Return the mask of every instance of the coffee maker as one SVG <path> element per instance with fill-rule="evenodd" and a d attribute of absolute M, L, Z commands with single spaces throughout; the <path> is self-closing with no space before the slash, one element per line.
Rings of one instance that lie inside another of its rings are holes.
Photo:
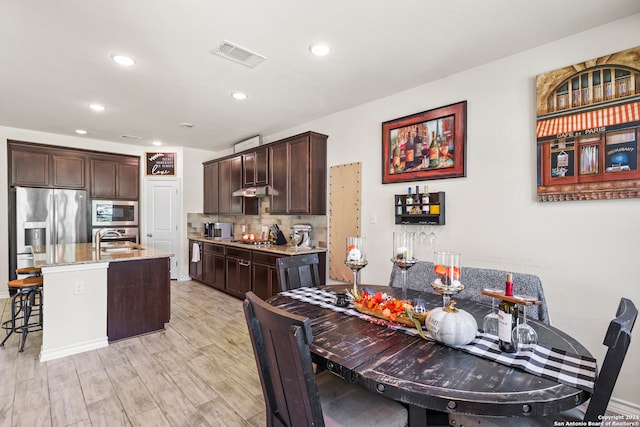
<path fill-rule="evenodd" d="M 303 249 L 307 249 L 311 248 L 311 234 L 312 226 L 309 224 L 295 224 L 293 227 L 293 240 L 295 244 L 296 248 Z"/>

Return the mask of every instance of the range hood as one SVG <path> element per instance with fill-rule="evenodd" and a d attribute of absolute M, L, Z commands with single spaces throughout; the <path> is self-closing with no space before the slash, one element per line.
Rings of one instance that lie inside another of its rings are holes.
<path fill-rule="evenodd" d="M 273 195 L 278 195 L 278 192 L 270 186 L 257 186 L 255 187 L 249 187 L 238 190 L 233 192 L 231 196 L 242 197 L 265 197 Z"/>

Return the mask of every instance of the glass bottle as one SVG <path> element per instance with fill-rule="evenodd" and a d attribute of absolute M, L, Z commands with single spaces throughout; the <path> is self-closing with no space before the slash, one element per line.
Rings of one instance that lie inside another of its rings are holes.
<path fill-rule="evenodd" d="M 428 186 L 424 185 L 424 190 L 422 194 L 421 202 L 422 206 L 421 205 L 422 213 L 424 214 L 428 214 L 429 212 L 429 197 Z"/>
<path fill-rule="evenodd" d="M 433 130 L 429 154 L 429 165 L 431 168 L 438 167 L 439 163 L 439 149 L 436 136 L 436 132 L 434 131 Z"/>
<path fill-rule="evenodd" d="M 516 303 L 504 300 L 501 300 L 498 311 L 499 323 L 499 329 L 498 333 L 499 337 L 499 347 L 502 352 L 512 353 L 517 350 L 512 338 L 512 332 L 516 325 L 518 314 L 518 307 Z M 512 274 L 508 273 L 506 278 L 505 289 L 505 296 L 513 296 L 513 289 Z"/>

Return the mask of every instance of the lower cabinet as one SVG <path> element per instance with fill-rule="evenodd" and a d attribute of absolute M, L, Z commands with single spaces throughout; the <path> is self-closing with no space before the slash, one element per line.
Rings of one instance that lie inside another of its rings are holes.
<path fill-rule="evenodd" d="M 227 248 L 225 260 L 226 264 L 226 291 L 235 296 L 244 299 L 246 292 L 251 291 L 252 280 L 251 271 L 251 267 L 252 251 L 229 247 Z"/>
<path fill-rule="evenodd" d="M 195 280 L 202 281 L 203 279 L 203 264 L 202 260 L 203 248 L 203 243 L 201 243 L 190 240 L 189 243 L 189 276 Z M 199 247 L 200 261 L 194 262 L 193 259 L 193 254 L 194 244 Z"/>
<path fill-rule="evenodd" d="M 277 294 L 280 290 L 277 271 L 277 259 L 289 255 L 265 252 L 260 250 L 245 249 L 227 245 L 196 240 L 189 240 L 189 258 L 190 262 L 189 273 L 191 278 L 244 300 L 246 292 L 252 291 L 262 299 L 267 299 Z M 321 283 L 325 283 L 326 253 L 319 251 L 319 270 Z M 200 261 L 192 263 L 194 243 L 199 245 L 200 255 Z"/>
<path fill-rule="evenodd" d="M 107 275 L 107 335 L 110 342 L 163 329 L 165 324 L 170 321 L 170 258 L 165 258 L 110 262 Z"/>
<path fill-rule="evenodd" d="M 253 292 L 261 298 L 266 299 L 276 294 L 280 291 L 279 287 L 276 264 L 276 260 L 281 256 L 268 254 L 263 252 L 254 251 L 253 256 L 252 268 Z"/>
<path fill-rule="evenodd" d="M 221 290 L 225 290 L 225 247 L 221 245 L 206 243 L 204 245 L 202 256 L 202 281 L 207 284 L 213 287 Z"/>

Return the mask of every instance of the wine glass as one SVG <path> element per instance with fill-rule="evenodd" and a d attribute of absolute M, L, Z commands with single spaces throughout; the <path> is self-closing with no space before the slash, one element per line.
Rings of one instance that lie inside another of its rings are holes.
<path fill-rule="evenodd" d="M 393 232 L 393 255 L 391 261 L 395 263 L 401 270 L 402 278 L 402 299 L 407 300 L 407 284 L 406 275 L 409 268 L 416 264 L 418 260 L 414 256 L 415 236 L 415 232 L 401 232 Z"/>
<path fill-rule="evenodd" d="M 486 334 L 498 335 L 499 323 L 499 318 L 497 313 L 495 310 L 495 298 L 491 298 L 491 312 L 484 317 L 483 322 L 483 329 Z"/>
<path fill-rule="evenodd" d="M 522 307 L 522 322 L 519 317 L 517 326 L 513 329 L 512 334 L 512 340 L 516 348 L 519 350 L 523 349 L 523 347 L 530 347 L 538 343 L 538 336 L 536 331 L 527 323 L 526 310 L 527 305 L 525 303 Z"/>
<path fill-rule="evenodd" d="M 365 252 L 365 237 L 346 237 L 346 254 L 345 265 L 353 271 L 353 277 L 354 289 L 357 289 L 358 278 L 360 270 L 365 267 L 368 263 Z"/>
<path fill-rule="evenodd" d="M 457 252 L 452 252 L 436 251 L 434 254 L 434 270 L 437 277 L 432 284 L 437 293 L 441 294 L 443 301 L 443 307 L 448 304 L 452 295 L 457 293 L 465 288 L 460 281 L 461 275 L 460 262 L 461 254 Z"/>

